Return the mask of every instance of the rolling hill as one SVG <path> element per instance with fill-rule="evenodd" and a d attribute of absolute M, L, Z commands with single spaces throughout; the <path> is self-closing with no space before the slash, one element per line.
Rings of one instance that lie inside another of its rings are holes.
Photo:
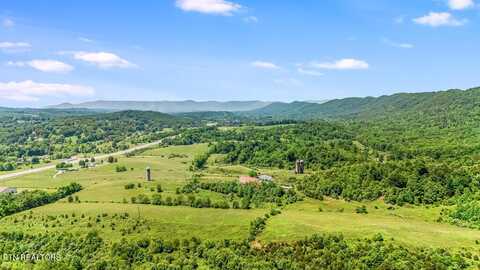
<path fill-rule="evenodd" d="M 300 120 L 320 118 L 327 119 L 374 119 L 398 117 L 416 118 L 416 120 L 422 120 L 420 116 L 430 118 L 455 117 L 455 115 L 463 115 L 464 119 L 471 119 L 465 116 L 476 117 L 480 108 L 480 88 L 472 88 L 467 90 L 454 89 L 445 91 L 416 93 L 401 93 L 376 97 L 354 98 L 336 99 L 320 104 L 301 102 L 284 103 L 276 102 L 262 108 L 240 114 L 247 116 L 260 118 L 265 117 L 270 117 L 276 119 L 293 119 Z"/>

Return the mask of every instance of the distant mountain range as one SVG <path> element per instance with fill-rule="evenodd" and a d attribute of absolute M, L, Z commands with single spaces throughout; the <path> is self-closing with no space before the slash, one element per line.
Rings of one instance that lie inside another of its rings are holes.
<path fill-rule="evenodd" d="M 202 102 L 189 100 L 185 101 L 112 101 L 100 100 L 98 101 L 86 102 L 77 104 L 65 103 L 48 107 L 48 108 L 63 109 L 85 109 L 98 110 L 117 111 L 130 110 L 153 111 L 168 113 L 202 112 L 209 111 L 224 111 L 228 112 L 256 110 L 269 105 L 272 102 L 256 101 L 230 101 L 226 102 L 210 101 L 206 101 Z"/>
<path fill-rule="evenodd" d="M 338 99 L 327 101 L 297 101 L 289 103 L 279 102 L 247 101 L 233 101 L 225 102 L 209 101 L 205 102 L 187 101 L 106 101 L 98 101 L 75 104 L 64 103 L 50 108 L 65 109 L 87 109 L 116 111 L 131 110 L 154 111 L 166 113 L 184 113 L 183 116 L 195 119 L 262 119 L 285 120 L 334 119 L 377 119 L 381 118 L 396 119 L 407 119 L 416 123 L 433 120 L 437 122 L 448 122 L 464 120 L 462 121 L 476 121 L 480 112 L 480 88 L 472 88 L 467 90 L 453 89 L 445 91 L 414 93 L 400 93 L 378 97 L 350 98 Z"/>

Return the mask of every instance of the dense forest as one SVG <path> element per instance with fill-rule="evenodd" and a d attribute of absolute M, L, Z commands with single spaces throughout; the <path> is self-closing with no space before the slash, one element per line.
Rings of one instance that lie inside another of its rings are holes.
<path fill-rule="evenodd" d="M 453 89 L 446 91 L 415 93 L 400 93 L 377 97 L 353 98 L 338 99 L 319 104 L 318 103 L 302 102 L 283 103 L 277 102 L 256 110 L 241 113 L 242 115 L 255 118 L 260 118 L 267 117 L 275 119 L 295 119 L 299 120 L 324 119 L 360 119 L 364 120 L 379 119 L 386 119 L 394 117 L 406 117 L 413 120 L 412 125 L 419 122 L 428 123 L 432 117 L 440 121 L 444 121 L 446 125 L 452 125 L 455 123 L 465 123 L 472 117 L 478 117 L 478 113 L 480 101 L 480 88 L 473 88 L 466 90 Z M 467 114 L 467 119 L 464 118 L 462 113 Z M 426 122 L 422 121 L 426 115 Z"/>
<path fill-rule="evenodd" d="M 206 269 L 258 269 L 406 269 L 467 269 L 470 265 L 463 257 L 443 250 L 423 249 L 408 249 L 385 241 L 380 234 L 373 238 L 355 241 L 347 241 L 342 236 L 330 235 L 315 235 L 307 239 L 290 243 L 271 243 L 261 247 L 252 247 L 248 241 L 203 241 L 197 238 L 169 241 L 145 238 L 135 241 L 121 240 L 113 244 L 106 242 L 94 231 L 85 236 L 78 236 L 66 233 L 58 235 L 40 235 L 34 236 L 16 233 L 0 233 L 0 252 L 7 255 L 0 258 L 5 266 L 21 266 L 17 260 L 7 257 L 14 250 L 21 254 L 44 254 L 53 258 L 45 258 L 36 262 L 36 269 Z"/>

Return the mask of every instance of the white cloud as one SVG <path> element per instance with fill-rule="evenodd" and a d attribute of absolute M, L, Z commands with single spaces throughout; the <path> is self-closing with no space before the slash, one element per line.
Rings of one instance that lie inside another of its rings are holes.
<path fill-rule="evenodd" d="M 203 13 L 208 14 L 213 14 L 227 16 L 231 16 L 235 12 L 239 11 L 243 7 L 236 3 L 228 1 L 222 0 L 176 0 L 176 6 L 181 9 L 185 11 L 191 11 Z"/>
<path fill-rule="evenodd" d="M 91 39 L 84 37 L 78 37 L 78 40 L 86 43 L 94 43 L 95 41 Z"/>
<path fill-rule="evenodd" d="M 454 10 L 461 10 L 473 7 L 475 4 L 473 0 L 449 0 L 448 3 L 449 7 Z"/>
<path fill-rule="evenodd" d="M 324 69 L 345 70 L 354 70 L 367 69 L 369 68 L 369 64 L 363 60 L 359 60 L 351 58 L 345 58 L 347 59 L 343 59 L 332 62 L 326 62 L 318 63 L 314 62 L 310 64 L 311 67 L 320 69 Z"/>
<path fill-rule="evenodd" d="M 5 28 L 11 28 L 15 26 L 15 22 L 11 19 L 7 18 L 4 18 L 2 21 L 2 26 Z"/>
<path fill-rule="evenodd" d="M 101 68 L 133 68 L 138 66 L 122 58 L 115 54 L 108 52 L 88 52 L 78 51 L 76 52 L 60 52 L 60 54 L 72 54 L 74 59 L 79 60 L 93 64 Z"/>
<path fill-rule="evenodd" d="M 429 14 L 418 18 L 413 19 L 414 22 L 418 24 L 432 26 L 432 27 L 447 26 L 459 26 L 463 25 L 468 21 L 466 20 L 459 20 L 454 18 L 451 13 L 445 12 L 436 13 L 438 12 L 430 12 Z"/>
<path fill-rule="evenodd" d="M 383 43 L 384 43 L 390 46 L 405 49 L 410 49 L 414 48 L 414 45 L 409 43 L 403 43 L 392 41 L 388 39 L 382 39 Z"/>
<path fill-rule="evenodd" d="M 257 68 L 268 69 L 279 69 L 280 67 L 273 63 L 264 61 L 255 61 L 251 63 L 252 66 Z"/>
<path fill-rule="evenodd" d="M 323 76 L 324 74 L 315 70 L 305 69 L 300 67 L 298 68 L 297 69 L 297 70 L 300 74 L 314 76 L 318 77 L 319 76 Z"/>
<path fill-rule="evenodd" d="M 29 43 L 25 42 L 0 42 L 0 50 L 7 53 L 21 52 L 30 50 L 31 46 Z"/>
<path fill-rule="evenodd" d="M 48 83 L 39 83 L 29 80 L 18 82 L 13 81 L 4 83 L 5 82 L 0 82 L 0 98 L 19 101 L 37 101 L 40 97 L 47 96 L 63 96 L 67 95 L 72 96 L 86 96 L 93 95 L 95 91 L 92 87 L 87 86 L 66 84 Z"/>
<path fill-rule="evenodd" d="M 257 23 L 259 21 L 257 17 L 253 16 L 250 16 L 243 18 L 243 21 L 247 23 Z"/>
<path fill-rule="evenodd" d="M 17 62 L 13 62 L 11 61 L 7 63 L 7 65 L 12 66 L 23 67 L 28 66 L 35 69 L 43 72 L 60 73 L 67 73 L 73 70 L 75 68 L 74 67 L 68 64 L 59 61 L 53 60 L 42 60 L 36 59 L 38 60 L 33 60 L 26 62 L 21 61 Z"/>

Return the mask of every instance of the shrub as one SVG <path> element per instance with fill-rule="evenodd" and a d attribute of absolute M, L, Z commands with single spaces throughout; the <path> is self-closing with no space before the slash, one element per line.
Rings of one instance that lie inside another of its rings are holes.
<path fill-rule="evenodd" d="M 365 205 L 363 205 L 361 206 L 356 208 L 356 213 L 361 214 L 366 214 L 368 213 L 367 209 Z"/>
<path fill-rule="evenodd" d="M 129 189 L 134 189 L 135 188 L 135 184 L 134 183 L 131 183 L 127 184 L 123 187 L 128 190 Z"/>
<path fill-rule="evenodd" d="M 117 165 L 115 169 L 117 173 L 118 172 L 126 172 L 127 170 L 126 166 L 123 165 L 119 166 L 121 165 Z"/>

